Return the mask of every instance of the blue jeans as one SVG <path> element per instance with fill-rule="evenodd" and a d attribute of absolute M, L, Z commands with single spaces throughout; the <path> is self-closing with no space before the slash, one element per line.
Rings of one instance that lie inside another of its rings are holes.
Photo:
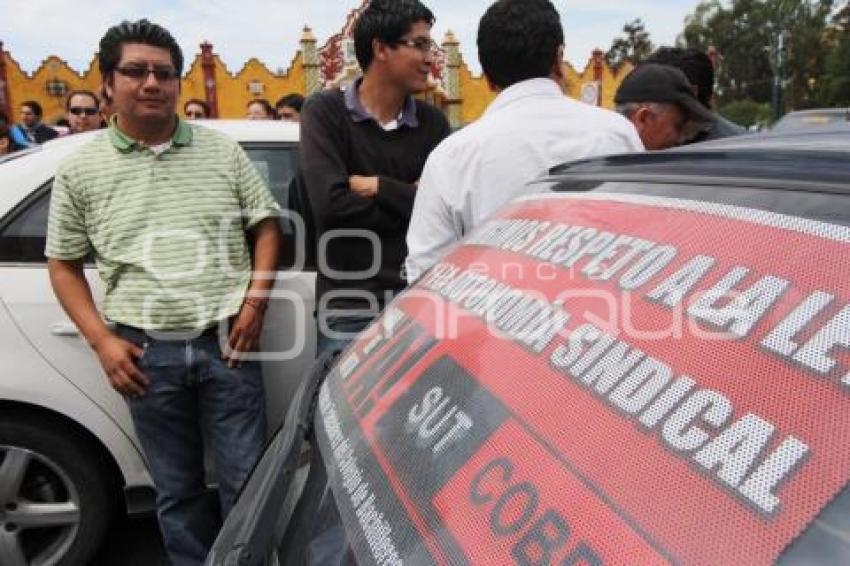
<path fill-rule="evenodd" d="M 218 335 L 208 333 L 193 339 L 164 339 L 151 337 L 140 330 L 119 325 L 117 335 L 144 348 L 144 353 L 138 362 L 139 368 L 152 383 L 144 395 L 127 399 L 136 432 L 148 461 L 157 492 L 157 512 L 165 546 L 174 566 L 203 563 L 223 521 L 234 504 L 241 486 L 261 454 L 265 443 L 265 400 L 259 362 L 243 362 L 240 368 L 229 368 L 221 358 Z M 204 470 L 204 445 L 211 449 L 218 482 L 218 498 L 207 487 Z"/>
<path fill-rule="evenodd" d="M 317 358 L 321 357 L 324 353 L 330 350 L 340 350 L 345 349 L 358 333 L 364 329 L 374 320 L 373 316 L 351 314 L 342 316 L 323 316 L 317 314 Z M 323 323 L 329 333 L 323 332 Z"/>

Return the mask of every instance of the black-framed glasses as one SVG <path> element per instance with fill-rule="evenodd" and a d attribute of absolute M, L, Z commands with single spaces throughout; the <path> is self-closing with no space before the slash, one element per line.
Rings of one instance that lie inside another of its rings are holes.
<path fill-rule="evenodd" d="M 178 75 L 177 71 L 171 67 L 150 67 L 139 65 L 129 65 L 122 67 L 116 67 L 115 71 L 126 77 L 135 80 L 141 80 L 146 79 L 149 74 L 153 74 L 156 80 L 160 82 L 165 82 L 177 79 Z"/>
<path fill-rule="evenodd" d="M 400 39 L 395 43 L 398 45 L 403 45 L 417 50 L 424 54 L 428 54 L 432 53 L 438 49 L 436 42 L 430 38 L 419 37 L 414 39 L 406 38 L 408 39 Z"/>
<path fill-rule="evenodd" d="M 69 108 L 69 112 L 75 116 L 79 116 L 84 114 L 90 117 L 95 115 L 99 112 L 97 108 L 87 107 L 80 107 L 74 106 Z"/>

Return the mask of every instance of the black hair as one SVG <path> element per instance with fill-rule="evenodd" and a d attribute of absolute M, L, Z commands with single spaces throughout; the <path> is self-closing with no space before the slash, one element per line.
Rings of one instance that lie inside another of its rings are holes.
<path fill-rule="evenodd" d="M 22 107 L 29 107 L 30 109 L 36 117 L 41 118 L 43 114 L 43 110 L 40 104 L 33 100 L 26 100 L 19 105 Z"/>
<path fill-rule="evenodd" d="M 87 96 L 93 99 L 95 104 L 95 107 L 99 109 L 100 105 L 100 100 L 96 94 L 88 90 L 72 90 L 68 95 L 66 99 L 65 106 L 66 112 L 70 109 L 70 105 L 71 99 L 75 96 L 82 95 Z"/>
<path fill-rule="evenodd" d="M 250 100 L 245 107 L 247 108 L 255 104 L 259 104 L 262 106 L 269 117 L 276 119 L 276 114 L 275 110 L 271 105 L 269 101 L 263 98 Z"/>
<path fill-rule="evenodd" d="M 433 12 L 417 0 L 372 0 L 366 8 L 360 15 L 354 25 L 353 33 L 356 57 L 362 71 L 366 72 L 373 59 L 373 40 L 377 39 L 389 46 L 395 46 L 416 22 L 424 22 L 431 26 L 435 23 Z"/>
<path fill-rule="evenodd" d="M 138 43 L 168 49 L 171 55 L 172 63 L 178 75 L 182 75 L 184 61 L 182 51 L 175 39 L 166 29 L 145 19 L 141 19 L 134 22 L 124 21 L 120 24 L 109 28 L 100 41 L 99 46 L 98 61 L 101 74 L 104 80 L 111 76 L 121 59 L 123 43 Z"/>
<path fill-rule="evenodd" d="M 211 116 L 211 111 L 210 107 L 207 102 L 196 98 L 193 98 L 186 101 L 183 106 L 184 115 L 185 114 L 189 105 L 198 105 L 203 108 L 205 117 L 210 118 Z"/>
<path fill-rule="evenodd" d="M 477 37 L 478 55 L 484 73 L 492 84 L 502 89 L 527 79 L 549 77 L 557 61 L 559 49 L 564 45 L 564 35 L 559 13 L 549 0 L 499 0 L 490 6 L 480 20 Z"/>
<path fill-rule="evenodd" d="M 279 109 L 282 107 L 289 107 L 294 109 L 300 113 L 305 99 L 303 96 L 297 93 L 290 93 L 280 98 L 275 105 L 275 109 Z"/>
<path fill-rule="evenodd" d="M 695 48 L 660 47 L 645 62 L 649 62 L 669 65 L 679 68 L 686 76 L 689 82 L 696 87 L 698 100 L 707 108 L 711 108 L 711 103 L 715 80 L 713 64 L 707 54 Z"/>

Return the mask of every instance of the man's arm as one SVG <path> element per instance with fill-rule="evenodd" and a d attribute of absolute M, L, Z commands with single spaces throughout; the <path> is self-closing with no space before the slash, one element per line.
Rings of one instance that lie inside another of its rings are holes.
<path fill-rule="evenodd" d="M 230 348 L 228 352 L 222 354 L 230 367 L 239 366 L 239 353 L 253 351 L 258 347 L 265 312 L 267 308 L 270 294 L 275 282 L 281 238 L 277 217 L 270 217 L 261 221 L 251 229 L 253 245 L 253 262 L 250 285 L 246 293 L 246 297 L 230 331 L 228 341 Z"/>
<path fill-rule="evenodd" d="M 383 175 L 366 177 L 368 176 L 351 175 L 349 179 L 349 185 L 352 192 L 366 198 L 374 199 L 375 203 L 386 208 L 392 212 L 406 218 L 410 218 L 417 189 L 417 183 L 408 183 Z"/>
<path fill-rule="evenodd" d="M 349 178 L 351 190 L 363 196 L 374 198 L 377 204 L 406 219 L 411 217 L 418 189 L 419 181 L 409 183 L 383 175 L 371 177 L 362 177 L 354 175 Z M 430 145 L 427 149 L 429 153 L 452 132 L 448 121 L 440 111 L 428 106 L 420 106 L 420 123 L 418 127 L 428 132 L 427 138 L 430 139 Z"/>
<path fill-rule="evenodd" d="M 48 269 L 53 290 L 63 308 L 82 334 L 85 339 L 98 356 L 100 362 L 113 388 L 125 395 L 135 396 L 143 394 L 149 384 L 148 380 L 137 367 L 134 360 L 142 356 L 143 350 L 137 346 L 114 335 L 104 322 L 97 310 L 88 283 L 85 279 L 82 260 L 64 260 L 49 258 Z"/>
<path fill-rule="evenodd" d="M 338 123 L 341 118 L 335 112 L 345 112 L 343 102 L 338 102 L 343 108 L 339 110 L 332 108 L 334 102 L 328 93 L 321 93 L 308 99 L 301 116 L 300 166 L 313 211 L 320 225 L 328 229 L 368 227 L 372 229 L 391 228 L 398 225 L 398 215 L 376 204 L 374 196 L 366 196 L 378 188 L 373 177 L 362 177 L 373 180 L 367 182 L 370 186 L 362 188 L 359 192 L 354 190 L 349 178 L 351 174 L 348 164 L 351 148 L 346 146 L 349 142 L 343 127 Z"/>

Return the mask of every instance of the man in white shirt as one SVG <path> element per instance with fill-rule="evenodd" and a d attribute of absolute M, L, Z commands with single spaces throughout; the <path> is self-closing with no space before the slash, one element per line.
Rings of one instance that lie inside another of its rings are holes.
<path fill-rule="evenodd" d="M 489 8 L 480 21 L 477 39 L 479 58 L 490 88 L 499 93 L 480 119 L 445 139 L 429 156 L 420 180 L 407 236 L 406 278 L 411 284 L 438 260 L 444 248 L 460 239 L 504 204 L 521 195 L 539 191 L 542 187 L 528 184 L 544 174 L 552 167 L 566 161 L 600 155 L 644 150 L 643 146 L 632 124 L 614 112 L 581 103 L 564 95 L 562 88 L 564 36 L 558 12 L 549 0 L 499 0 Z"/>

